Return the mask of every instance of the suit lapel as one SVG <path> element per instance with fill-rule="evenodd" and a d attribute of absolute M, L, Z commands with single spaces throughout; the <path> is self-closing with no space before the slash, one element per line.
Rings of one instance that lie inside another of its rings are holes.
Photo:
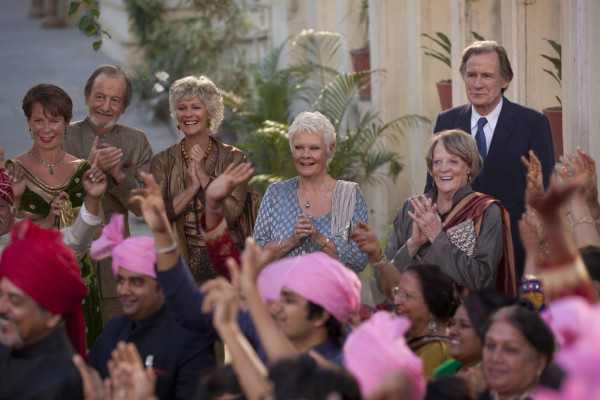
<path fill-rule="evenodd" d="M 496 125 L 491 143 L 483 170 L 479 177 L 479 190 L 485 193 L 487 186 L 494 174 L 501 170 L 500 161 L 500 156 L 508 143 L 516 124 L 516 114 L 512 103 L 503 97 L 503 105 Z"/>

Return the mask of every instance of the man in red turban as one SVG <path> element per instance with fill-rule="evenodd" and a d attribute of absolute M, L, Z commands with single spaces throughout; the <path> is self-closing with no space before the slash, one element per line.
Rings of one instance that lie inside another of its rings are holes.
<path fill-rule="evenodd" d="M 44 230 L 26 219 L 15 224 L 11 230 L 11 243 L 4 249 L 0 263 L 0 342 L 10 350 L 3 358 L 0 369 L 0 398 L 82 398 L 82 388 L 80 376 L 71 359 L 77 350 L 85 359 L 84 325 L 81 304 L 88 290 L 80 275 L 79 267 L 73 251 L 62 243 L 60 232 L 53 230 Z"/>

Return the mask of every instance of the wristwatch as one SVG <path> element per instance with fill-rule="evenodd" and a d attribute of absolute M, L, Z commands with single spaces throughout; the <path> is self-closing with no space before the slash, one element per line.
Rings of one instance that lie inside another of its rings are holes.
<path fill-rule="evenodd" d="M 321 249 L 325 249 L 329 244 L 331 240 L 330 239 L 330 238 L 326 236 L 324 241 L 323 244 L 320 244 Z"/>

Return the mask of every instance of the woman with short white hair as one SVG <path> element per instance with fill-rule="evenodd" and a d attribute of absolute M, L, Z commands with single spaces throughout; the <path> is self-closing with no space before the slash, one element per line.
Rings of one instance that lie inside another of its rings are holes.
<path fill-rule="evenodd" d="M 272 184 L 262 200 L 253 235 L 260 247 L 274 250 L 280 257 L 295 256 L 318 251 L 324 252 L 357 272 L 365 268 L 367 261 L 366 254 L 362 253 L 350 237 L 350 233 L 357 221 L 368 219 L 366 204 L 357 183 L 332 179 L 328 174 L 327 165 L 333 156 L 336 137 L 334 127 L 324 115 L 318 112 L 301 112 L 293 122 L 289 131 L 290 148 L 298 176 L 289 180 Z"/>

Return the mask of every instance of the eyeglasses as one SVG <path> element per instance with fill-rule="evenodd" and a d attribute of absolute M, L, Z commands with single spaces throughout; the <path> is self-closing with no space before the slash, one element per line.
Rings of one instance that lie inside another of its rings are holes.
<path fill-rule="evenodd" d="M 408 294 L 406 291 L 402 290 L 397 286 L 394 286 L 392 290 L 392 294 L 393 298 L 397 298 L 403 301 L 405 301 L 408 299 L 418 299 L 423 297 L 421 296 Z"/>

